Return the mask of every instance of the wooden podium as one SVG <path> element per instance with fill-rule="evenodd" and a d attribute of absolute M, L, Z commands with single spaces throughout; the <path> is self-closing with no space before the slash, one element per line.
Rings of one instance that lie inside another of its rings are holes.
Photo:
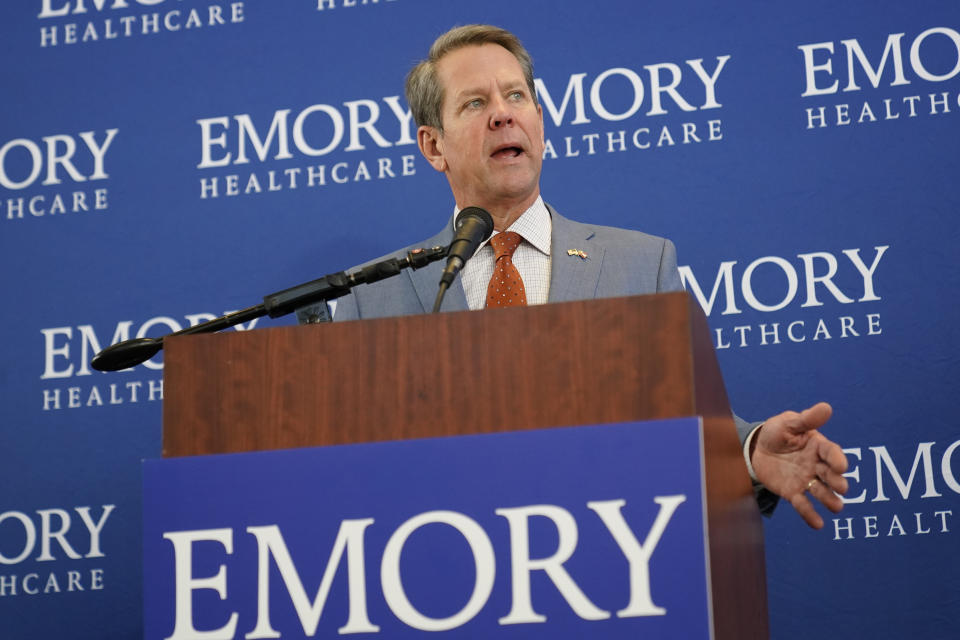
<path fill-rule="evenodd" d="M 710 575 L 715 639 L 768 638 L 767 607 L 762 528 L 706 321 L 699 306 L 685 292 L 472 312 L 450 313 L 173 338 L 166 344 L 163 455 L 169 457 L 262 450 L 694 416 L 703 419 Z"/>

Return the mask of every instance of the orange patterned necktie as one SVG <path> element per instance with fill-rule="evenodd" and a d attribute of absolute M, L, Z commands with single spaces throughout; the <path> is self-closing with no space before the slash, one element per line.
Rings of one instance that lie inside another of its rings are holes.
<path fill-rule="evenodd" d="M 512 261 L 512 255 L 522 241 L 522 237 L 516 232 L 506 232 L 495 234 L 489 241 L 495 252 L 495 268 L 488 287 L 486 303 L 486 307 L 525 306 L 527 303 L 524 285 L 519 272 Z"/>

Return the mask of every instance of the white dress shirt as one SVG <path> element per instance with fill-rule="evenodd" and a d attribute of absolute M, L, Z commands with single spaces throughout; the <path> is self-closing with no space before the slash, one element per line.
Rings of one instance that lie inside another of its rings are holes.
<path fill-rule="evenodd" d="M 528 305 L 543 304 L 548 301 L 551 270 L 550 253 L 551 249 L 552 223 L 550 214 L 540 196 L 507 230 L 518 233 L 523 239 L 513 255 L 512 260 L 523 280 Z M 468 306 L 472 310 L 485 308 L 488 285 L 495 269 L 495 253 L 488 240 L 482 243 L 471 259 L 466 262 L 460 274 Z M 454 214 L 454 221 L 459 211 L 458 207 Z"/>

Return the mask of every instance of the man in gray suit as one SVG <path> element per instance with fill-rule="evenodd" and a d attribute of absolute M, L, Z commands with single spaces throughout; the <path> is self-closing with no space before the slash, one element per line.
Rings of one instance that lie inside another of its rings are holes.
<path fill-rule="evenodd" d="M 674 245 L 668 240 L 633 231 L 573 222 L 545 204 L 538 189 L 544 148 L 543 112 L 536 98 L 531 58 L 513 34 L 492 26 L 472 25 L 453 29 L 435 40 L 427 59 L 416 66 L 407 77 L 406 94 L 416 122 L 419 149 L 433 167 L 447 176 L 458 210 L 470 206 L 482 207 L 492 215 L 496 232 L 504 237 L 483 244 L 467 263 L 444 300 L 442 311 L 477 309 L 493 304 L 504 295 L 494 282 L 515 288 L 509 295 L 525 305 L 681 290 Z M 761 490 L 757 493 L 762 511 L 772 509 L 768 491 L 788 499 L 809 525 L 818 529 L 824 525 L 807 495 L 812 496 L 837 513 L 843 505 L 836 493 L 846 493 L 846 459 L 841 448 L 817 431 L 831 415 L 831 406 L 821 403 L 802 412 L 786 412 L 754 425 L 737 420 L 748 468 Z M 341 320 L 424 313 L 432 308 L 442 267 L 436 264 L 358 289 L 338 301 L 334 319 Z M 439 234 L 415 246 L 448 245 L 454 236 L 452 219 Z M 504 254 L 490 246 L 515 237 L 506 259 L 510 272 L 501 271 Z"/>

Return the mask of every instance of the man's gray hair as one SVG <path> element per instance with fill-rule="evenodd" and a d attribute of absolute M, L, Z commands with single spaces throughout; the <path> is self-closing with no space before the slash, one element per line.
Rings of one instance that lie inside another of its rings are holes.
<path fill-rule="evenodd" d="M 436 65 L 443 56 L 462 47 L 474 45 L 495 44 L 502 46 L 515 56 L 521 67 L 532 99 L 536 102 L 536 92 L 534 83 L 532 58 L 515 35 L 501 28 L 489 25 L 474 24 L 454 28 L 439 36 L 430 48 L 427 59 L 420 62 L 411 70 L 406 79 L 405 90 L 407 100 L 417 125 L 427 125 L 443 132 L 442 109 L 444 97 L 444 89 L 437 76 Z"/>

